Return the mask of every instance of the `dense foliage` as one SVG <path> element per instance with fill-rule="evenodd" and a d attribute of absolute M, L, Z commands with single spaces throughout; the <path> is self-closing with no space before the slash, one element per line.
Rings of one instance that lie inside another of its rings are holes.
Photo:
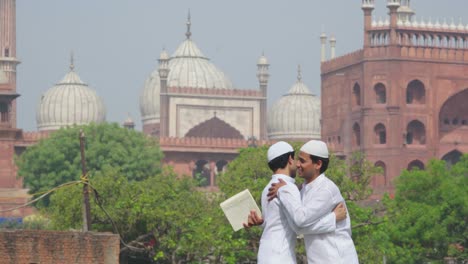
<path fill-rule="evenodd" d="M 24 183 L 31 193 L 43 192 L 64 183 L 79 180 L 82 173 L 79 134 L 80 128 L 85 132 L 86 166 L 89 173 L 94 174 L 100 171 L 106 166 L 115 168 L 128 179 L 139 181 L 160 172 L 162 155 L 157 142 L 149 139 L 142 133 L 120 127 L 116 124 L 103 123 L 65 128 L 52 133 L 49 138 L 42 140 L 35 145 L 28 148 L 16 161 L 18 168 L 18 175 L 24 178 Z"/>

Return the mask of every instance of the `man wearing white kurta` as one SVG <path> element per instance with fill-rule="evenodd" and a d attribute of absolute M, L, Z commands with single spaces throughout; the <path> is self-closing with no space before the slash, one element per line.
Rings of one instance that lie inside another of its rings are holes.
<path fill-rule="evenodd" d="M 293 188 L 290 188 L 288 183 L 282 182 L 274 185 L 272 192 L 273 194 L 277 190 L 276 196 L 285 210 L 288 218 L 297 226 L 301 228 L 308 226 L 318 221 L 339 204 L 345 202 L 338 188 L 331 180 L 326 177 L 324 173 L 328 166 L 329 157 L 327 145 L 321 141 L 311 140 L 302 147 L 299 154 L 299 158 L 296 164 L 299 176 L 304 178 L 305 181 L 299 195 Z M 349 214 L 344 221 L 337 222 L 335 231 L 318 234 L 306 234 L 304 237 L 308 260 L 308 264 L 321 263 L 354 264 L 359 262 L 351 235 L 351 226 Z"/>
<path fill-rule="evenodd" d="M 268 151 L 268 156 L 269 166 L 275 174 L 273 175 L 271 180 L 262 192 L 262 212 L 264 220 L 263 224 L 264 230 L 261 237 L 257 261 L 260 264 L 275 264 L 296 263 L 295 248 L 297 238 L 295 234 L 318 234 L 332 232 L 336 229 L 336 221 L 345 219 L 346 212 L 344 208 L 338 209 L 332 212 L 334 208 L 332 208 L 313 223 L 309 224 L 305 224 L 300 228 L 293 224 L 287 216 L 286 210 L 276 198 L 269 203 L 267 198 L 268 190 L 272 183 L 277 183 L 281 179 L 292 193 L 299 196 L 299 191 L 294 183 L 296 180 L 288 175 L 295 175 L 294 154 L 293 148 L 287 142 L 278 142 L 271 146 Z"/>

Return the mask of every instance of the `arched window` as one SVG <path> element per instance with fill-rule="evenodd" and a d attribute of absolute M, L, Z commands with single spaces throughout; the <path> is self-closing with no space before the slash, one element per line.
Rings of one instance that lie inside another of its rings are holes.
<path fill-rule="evenodd" d="M 384 125 L 380 123 L 374 127 L 374 136 L 375 134 L 374 140 L 374 144 L 386 144 L 386 129 Z"/>
<path fill-rule="evenodd" d="M 412 81 L 408 84 L 407 89 L 406 100 L 407 104 L 425 104 L 425 88 L 424 84 L 420 81 L 419 80 L 415 80 L 413 81 Z"/>
<path fill-rule="evenodd" d="M 373 165 L 376 167 L 380 167 L 381 171 L 382 172 L 378 175 L 373 176 L 372 181 L 372 187 L 379 187 L 386 186 L 387 184 L 386 170 L 386 166 L 384 162 L 382 161 L 378 161 Z"/>
<path fill-rule="evenodd" d="M 412 170 L 416 169 L 423 170 L 424 170 L 424 163 L 419 160 L 414 160 L 410 162 L 407 168 L 409 171 Z"/>
<path fill-rule="evenodd" d="M 468 102 L 468 89 L 465 89 L 453 95 L 448 99 L 446 100 L 441 108 L 439 115 L 439 130 L 441 131 L 440 136 L 444 136 L 446 133 L 459 128 L 467 125 L 468 115 L 468 104 L 465 102 Z"/>
<path fill-rule="evenodd" d="M 360 138 L 360 127 L 358 123 L 355 123 L 353 126 L 353 145 L 356 146 L 360 146 L 361 141 Z"/>
<path fill-rule="evenodd" d="M 386 102 L 386 87 L 381 83 L 379 83 L 374 86 L 374 89 L 376 97 L 376 103 L 379 104 L 385 104 Z"/>
<path fill-rule="evenodd" d="M 426 144 L 426 137 L 425 128 L 424 124 L 417 120 L 414 120 L 409 123 L 407 127 L 406 138 L 406 144 L 410 145 L 417 144 L 422 145 Z"/>
<path fill-rule="evenodd" d="M 457 150 L 454 150 L 450 152 L 443 156 L 442 160 L 444 160 L 449 167 L 457 163 L 461 158 L 462 154 L 461 152 Z"/>
<path fill-rule="evenodd" d="M 356 83 L 353 88 L 353 106 L 360 106 L 361 104 L 361 97 L 360 88 L 359 84 Z"/>
<path fill-rule="evenodd" d="M 209 164 L 206 160 L 199 160 L 195 163 L 195 167 L 192 173 L 194 179 L 198 180 L 200 186 L 210 186 L 211 184 L 211 176 Z"/>

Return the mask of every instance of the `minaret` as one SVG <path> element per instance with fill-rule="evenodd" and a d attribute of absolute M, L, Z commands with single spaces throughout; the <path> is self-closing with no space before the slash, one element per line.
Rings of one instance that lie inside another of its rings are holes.
<path fill-rule="evenodd" d="M 397 11 L 400 7 L 400 0 L 388 0 L 387 5 L 388 10 L 389 8 L 390 20 L 390 45 L 393 46 L 397 45 L 398 43 L 396 29 L 398 21 L 398 15 Z"/>
<path fill-rule="evenodd" d="M 327 37 L 325 33 L 326 32 L 322 32 L 320 36 L 321 46 L 321 62 L 327 61 L 326 60 L 326 45 Z"/>
<path fill-rule="evenodd" d="M 7 128 L 16 128 L 16 104 L 15 99 L 20 95 L 16 93 L 16 67 L 19 62 L 16 57 L 16 0 L 0 0 L 0 75 L 1 79 L 0 86 L 0 128 L 4 127 Z"/>
<path fill-rule="evenodd" d="M 164 48 L 160 55 L 159 62 L 159 69 L 158 69 L 160 80 L 160 131 L 159 133 L 160 137 L 165 137 L 169 136 L 169 100 L 167 88 L 167 80 L 169 72 L 169 61 L 170 57 Z"/>
<path fill-rule="evenodd" d="M 257 77 L 259 81 L 260 90 L 262 94 L 262 98 L 260 108 L 260 118 L 261 122 L 260 127 L 260 140 L 267 140 L 267 126 L 266 128 L 267 120 L 267 91 L 269 76 L 268 69 L 269 71 L 269 64 L 267 59 L 262 52 L 262 56 L 258 59 L 257 66 Z"/>
<path fill-rule="evenodd" d="M 127 118 L 123 123 L 123 127 L 128 129 L 130 130 L 134 130 L 135 124 L 129 113 L 128 114 Z"/>
<path fill-rule="evenodd" d="M 415 13 L 411 8 L 410 5 L 410 0 L 401 0 L 400 5 L 400 6 L 397 11 L 398 16 L 398 20 L 404 23 L 408 22 L 412 22 L 412 19 Z"/>
<path fill-rule="evenodd" d="M 336 38 L 333 36 L 331 36 L 330 41 L 330 45 L 331 59 L 334 59 L 336 55 Z"/>
<path fill-rule="evenodd" d="M 374 4 L 374 0 L 362 0 L 362 9 L 364 13 L 364 48 L 369 47 L 371 44 L 371 37 L 369 33 L 368 32 L 372 27 L 372 13 L 375 7 Z"/>

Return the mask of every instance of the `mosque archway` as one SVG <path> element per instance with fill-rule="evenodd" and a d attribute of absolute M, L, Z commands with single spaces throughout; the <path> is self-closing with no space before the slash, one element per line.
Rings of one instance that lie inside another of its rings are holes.
<path fill-rule="evenodd" d="M 426 96 L 425 87 L 423 83 L 418 80 L 414 80 L 409 83 L 407 87 L 406 100 L 407 104 L 425 104 Z"/>
<path fill-rule="evenodd" d="M 458 150 L 454 150 L 446 154 L 442 157 L 442 161 L 443 160 L 446 162 L 447 166 L 451 167 L 453 165 L 460 161 L 461 158 L 463 154 L 459 151 Z"/>
<path fill-rule="evenodd" d="M 424 170 L 425 166 L 423 162 L 419 160 L 415 160 L 411 161 L 408 165 L 407 170 L 409 170 L 410 171 L 415 169 Z"/>

